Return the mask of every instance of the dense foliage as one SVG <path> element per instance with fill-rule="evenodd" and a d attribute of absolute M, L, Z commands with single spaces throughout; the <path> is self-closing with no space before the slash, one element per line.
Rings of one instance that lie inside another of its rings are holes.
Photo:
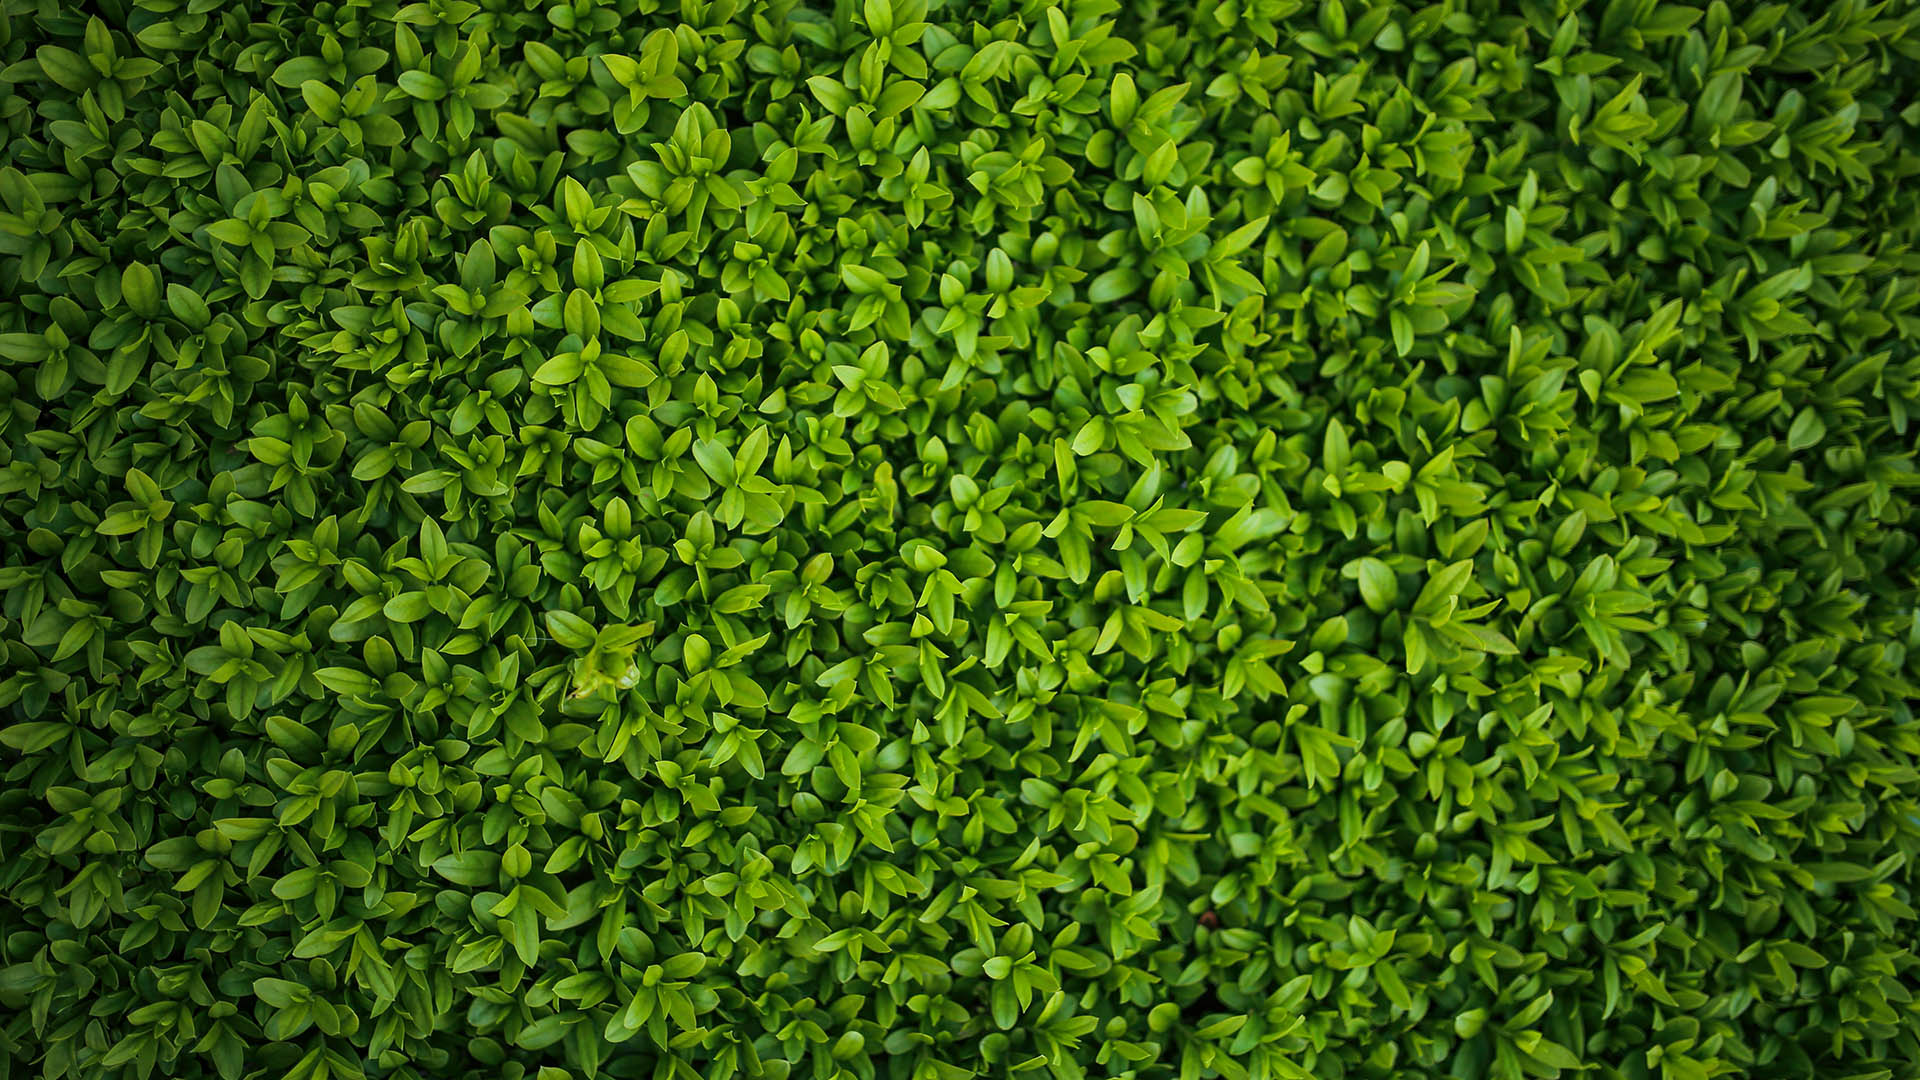
<path fill-rule="evenodd" d="M 1920 635 L 1914 418 L 1920 399 L 1920 3 L 1387 0 L 815 0 L 0 0 L 0 1078 L 867 1080 L 1337 1080 L 1341 1078 L 1920 1078 Z"/>

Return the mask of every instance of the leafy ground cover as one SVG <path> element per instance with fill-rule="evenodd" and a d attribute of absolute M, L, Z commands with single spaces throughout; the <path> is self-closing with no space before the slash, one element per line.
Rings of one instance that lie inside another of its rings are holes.
<path fill-rule="evenodd" d="M 0 0 L 0 1078 L 864 1080 L 1337 1080 L 1355 1077 L 1906 1080 L 1919 1076 L 1920 566 L 1913 495 L 1920 371 L 1920 7 L 1911 2 L 1154 0 L 560 0 Z"/>

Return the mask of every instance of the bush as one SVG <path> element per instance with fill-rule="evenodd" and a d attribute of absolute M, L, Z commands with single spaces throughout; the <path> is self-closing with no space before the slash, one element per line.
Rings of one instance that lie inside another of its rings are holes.
<path fill-rule="evenodd" d="M 4 0 L 0 77 L 0 1078 L 867 1080 L 1337 1080 L 1341 1078 L 1919 1078 L 1920 567 L 1914 494 L 1920 367 L 1920 4 L 1884 3 L 949 0 L 353 0 Z"/>

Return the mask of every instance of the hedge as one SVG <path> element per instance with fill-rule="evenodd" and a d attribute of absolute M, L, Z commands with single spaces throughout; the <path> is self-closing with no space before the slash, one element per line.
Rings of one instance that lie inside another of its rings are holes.
<path fill-rule="evenodd" d="M 1920 1079 L 1920 512 L 1920 3 L 1849 0 L 1198 0 L 0 0 L 0 1080 L 967 1080 Z"/>

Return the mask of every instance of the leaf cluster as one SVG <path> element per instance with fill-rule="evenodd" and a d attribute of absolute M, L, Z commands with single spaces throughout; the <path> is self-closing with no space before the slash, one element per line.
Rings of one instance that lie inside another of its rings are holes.
<path fill-rule="evenodd" d="M 676 0 L 0 0 L 0 1078 L 292 1080 L 1141 1080 L 1920 1079 L 1920 516 L 1914 504 L 1920 353 L 1920 4 L 1707 0 Z"/>

